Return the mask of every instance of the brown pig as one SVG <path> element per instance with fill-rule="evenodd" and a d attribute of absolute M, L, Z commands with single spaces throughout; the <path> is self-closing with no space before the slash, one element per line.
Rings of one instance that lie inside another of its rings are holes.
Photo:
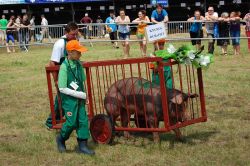
<path fill-rule="evenodd" d="M 159 128 L 159 121 L 163 121 L 162 100 L 160 86 L 152 84 L 150 81 L 142 78 L 132 77 L 131 78 L 127 78 L 117 81 L 110 86 L 107 93 L 105 94 L 104 103 L 105 108 L 112 121 L 114 124 L 120 115 L 121 123 L 122 127 L 128 127 L 129 118 L 134 114 L 135 120 L 137 127 L 146 128 Z M 168 109 L 170 124 L 174 124 L 180 122 L 185 121 L 187 118 L 186 110 L 188 97 L 192 98 L 198 95 L 188 95 L 178 90 L 174 89 L 167 89 L 167 95 Z M 159 132 L 153 132 L 153 138 L 155 142 L 160 142 Z M 181 139 L 181 133 L 179 129 L 174 129 L 175 134 L 177 139 Z M 124 131 L 124 137 L 130 137 L 129 132 Z"/>

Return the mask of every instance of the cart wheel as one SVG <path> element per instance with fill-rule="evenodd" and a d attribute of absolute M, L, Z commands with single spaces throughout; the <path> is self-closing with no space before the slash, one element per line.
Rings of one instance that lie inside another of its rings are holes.
<path fill-rule="evenodd" d="M 138 121 L 136 117 L 135 118 L 135 123 L 138 128 L 146 128 L 146 122 L 144 117 L 142 116 L 138 116 Z"/>
<path fill-rule="evenodd" d="M 90 132 L 93 140 L 98 143 L 103 144 L 108 144 L 112 143 L 113 139 L 113 129 L 112 124 L 110 119 L 107 115 L 101 114 L 94 116 L 90 123 Z"/>

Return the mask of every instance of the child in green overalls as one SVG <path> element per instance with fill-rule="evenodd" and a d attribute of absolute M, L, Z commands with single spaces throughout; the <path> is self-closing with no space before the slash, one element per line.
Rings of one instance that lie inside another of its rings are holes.
<path fill-rule="evenodd" d="M 171 89 L 173 88 L 172 77 L 171 67 L 169 66 L 164 66 L 163 71 L 164 73 L 164 77 L 166 88 Z M 153 56 L 160 57 L 164 57 L 163 54 L 167 54 L 167 50 L 164 49 L 165 39 L 163 39 L 158 41 L 157 40 L 158 46 L 158 50 L 155 51 Z M 157 67 L 155 66 L 153 67 L 151 68 L 153 68 L 152 77 L 152 82 L 156 84 L 156 85 L 160 85 L 160 81 L 159 74 L 157 70 Z M 164 62 L 170 61 L 167 59 L 163 59 L 163 63 Z"/>
<path fill-rule="evenodd" d="M 70 40 L 66 45 L 66 49 L 68 53 L 68 56 L 61 65 L 59 72 L 58 85 L 60 93 L 62 103 L 62 107 L 65 113 L 66 122 L 64 123 L 60 132 L 56 139 L 57 145 L 59 152 L 65 152 L 66 150 L 65 142 L 69 137 L 73 130 L 76 129 L 77 139 L 79 147 L 79 152 L 90 155 L 95 155 L 94 151 L 90 150 L 87 145 L 87 141 L 90 136 L 89 133 L 88 121 L 88 117 L 85 108 L 86 95 L 83 83 L 85 79 L 85 75 L 82 66 L 80 62 L 81 53 L 82 53 L 88 50 L 84 47 L 76 40 Z"/>

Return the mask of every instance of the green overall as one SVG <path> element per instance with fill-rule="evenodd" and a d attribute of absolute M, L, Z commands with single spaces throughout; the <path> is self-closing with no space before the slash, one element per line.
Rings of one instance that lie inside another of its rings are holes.
<path fill-rule="evenodd" d="M 59 107 L 58 96 L 56 95 L 54 102 L 54 109 L 56 117 L 56 120 L 59 121 L 60 119 L 60 114 Z M 64 39 L 65 46 L 64 51 L 64 55 L 60 60 L 59 64 L 61 65 L 67 56 L 66 46 L 67 40 L 66 38 L 61 38 Z M 52 128 L 52 119 L 51 114 L 50 114 L 45 123 L 45 124 L 48 128 Z M 64 111 L 62 108 L 62 116 L 64 116 Z"/>
<path fill-rule="evenodd" d="M 163 68 L 164 76 L 165 84 L 166 88 L 171 89 L 173 88 L 171 67 L 169 66 L 164 66 Z M 158 85 L 160 85 L 160 81 L 159 74 L 156 70 L 156 73 L 154 70 L 152 73 L 152 82 Z M 159 51 L 155 51 L 155 53 L 156 57 L 158 53 L 161 54 L 163 53 L 161 52 L 166 50 L 157 50 Z M 168 62 L 168 59 L 163 59 L 163 62 Z"/>
<path fill-rule="evenodd" d="M 80 139 L 87 139 L 90 137 L 89 132 L 88 121 L 88 117 L 85 108 L 85 100 L 80 99 L 67 95 L 61 93 L 62 107 L 65 113 L 66 122 L 63 125 L 61 131 L 61 136 L 65 139 L 63 140 L 67 140 L 74 129 L 76 129 L 77 137 Z M 69 60 L 68 62 L 67 58 L 62 64 L 60 68 L 58 84 L 59 88 L 68 88 L 73 89 L 70 85 L 71 82 L 76 82 L 78 86 L 77 91 L 84 91 L 83 81 L 85 80 L 85 77 L 83 69 L 81 64 L 80 61 L 73 60 Z"/>

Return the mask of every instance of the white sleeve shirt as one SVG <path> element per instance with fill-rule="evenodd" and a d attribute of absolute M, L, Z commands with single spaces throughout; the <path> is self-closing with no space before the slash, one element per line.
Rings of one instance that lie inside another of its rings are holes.
<path fill-rule="evenodd" d="M 216 12 L 214 12 L 213 16 L 218 18 L 218 13 Z"/>
<path fill-rule="evenodd" d="M 214 34 L 214 22 L 209 22 L 205 23 L 207 33 L 210 34 Z M 218 14 L 219 13 L 215 12 L 214 11 L 213 16 L 218 18 Z M 207 16 L 207 13 L 206 14 Z"/>
<path fill-rule="evenodd" d="M 42 27 L 43 26 L 47 26 L 48 24 L 48 22 L 44 17 L 41 22 Z"/>
<path fill-rule="evenodd" d="M 51 59 L 49 60 L 59 63 L 61 58 L 64 57 L 65 43 L 64 39 L 62 38 L 58 40 L 57 40 L 54 45 L 53 48 L 52 54 L 51 57 Z"/>

